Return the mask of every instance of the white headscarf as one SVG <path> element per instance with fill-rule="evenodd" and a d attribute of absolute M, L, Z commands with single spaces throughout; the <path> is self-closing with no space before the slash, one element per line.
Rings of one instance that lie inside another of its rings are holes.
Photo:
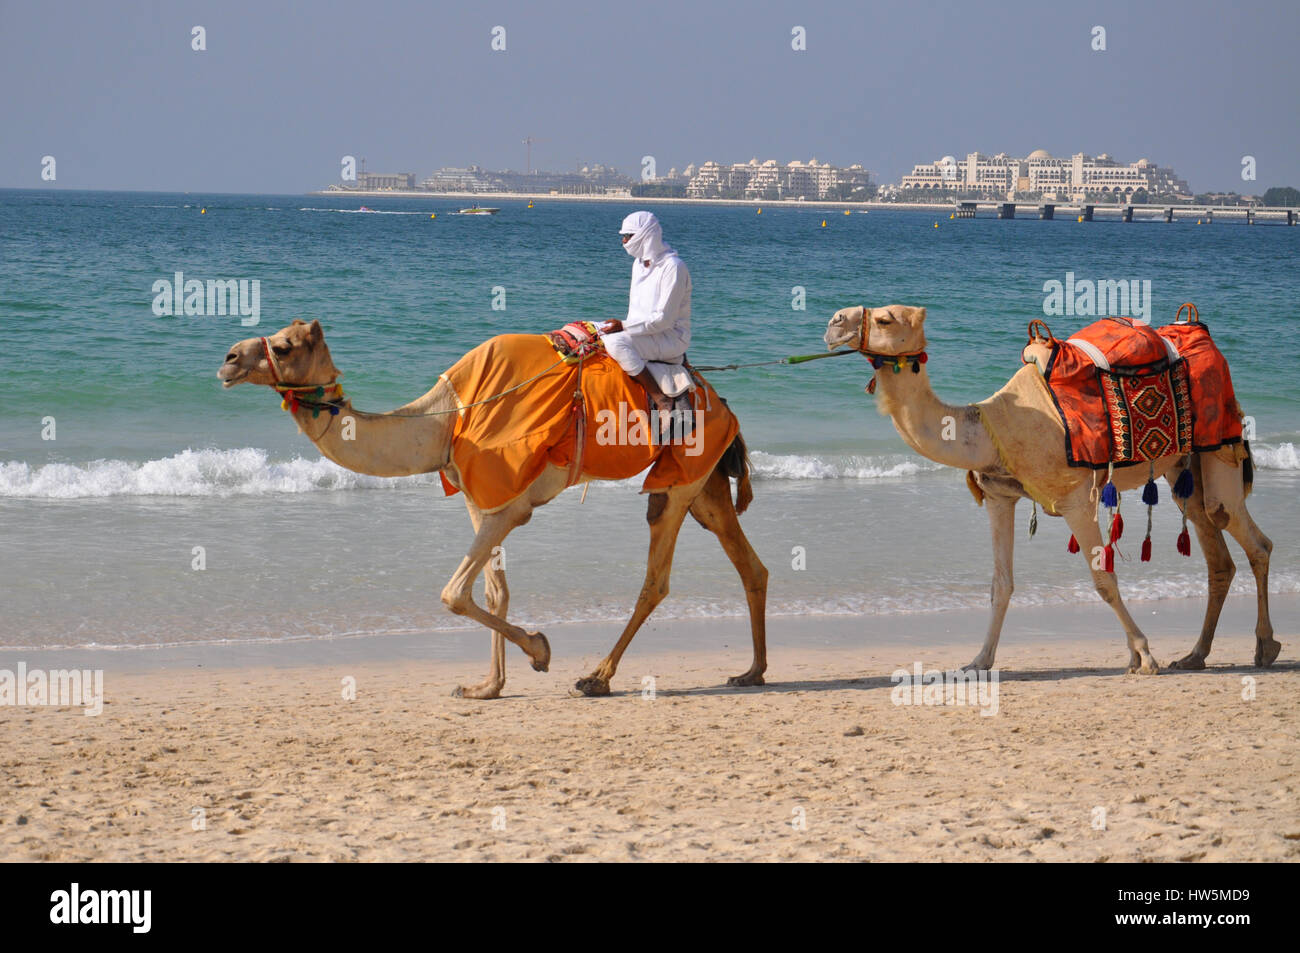
<path fill-rule="evenodd" d="M 674 250 L 663 242 L 661 225 L 653 214 L 647 211 L 638 211 L 624 218 L 619 234 L 632 234 L 631 238 L 625 243 L 624 247 L 628 254 L 639 261 L 648 260 L 653 262 L 667 254 L 673 254 Z"/>

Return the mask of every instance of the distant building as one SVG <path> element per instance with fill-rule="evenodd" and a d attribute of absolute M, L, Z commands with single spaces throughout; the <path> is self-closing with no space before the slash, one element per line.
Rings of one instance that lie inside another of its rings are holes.
<path fill-rule="evenodd" d="M 806 163 L 796 160 L 782 166 L 772 159 L 761 162 L 755 158 L 746 163 L 725 165 L 712 161 L 705 162 L 697 168 L 688 167 L 689 180 L 687 195 L 693 198 L 731 198 L 754 199 L 772 198 L 821 200 L 830 199 L 845 199 L 856 193 L 865 198 L 871 193 L 870 171 L 857 164 L 844 168 L 818 162 L 815 158 Z"/>
<path fill-rule="evenodd" d="M 559 194 L 603 194 L 611 192 L 625 195 L 633 180 L 619 174 L 616 169 L 599 164 L 593 164 L 571 173 L 536 171 L 523 173 L 511 170 L 489 171 L 476 166 L 464 168 L 442 168 L 422 181 L 422 189 L 438 192 L 519 192 L 524 193 L 553 192 Z"/>
<path fill-rule="evenodd" d="M 915 166 L 911 174 L 902 178 L 900 191 L 943 191 L 1010 197 L 1017 193 L 1033 192 L 1052 199 L 1079 199 L 1091 196 L 1115 196 L 1126 199 L 1141 189 L 1148 194 L 1189 194 L 1187 182 L 1177 177 L 1172 168 L 1161 167 L 1144 158 L 1129 164 L 1121 164 L 1106 153 L 1092 158 L 1080 152 L 1067 159 L 1053 157 L 1041 148 L 1022 158 L 1013 158 L 1001 153 L 991 157 L 974 151 L 960 161 L 948 155 L 934 162 Z"/>
<path fill-rule="evenodd" d="M 383 174 L 364 172 L 357 173 L 355 188 L 359 190 L 369 191 L 384 190 L 411 190 L 416 188 L 416 177 L 414 173 Z"/>

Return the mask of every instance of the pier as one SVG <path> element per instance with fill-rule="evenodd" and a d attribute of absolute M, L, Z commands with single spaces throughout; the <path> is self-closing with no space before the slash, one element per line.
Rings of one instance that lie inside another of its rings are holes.
<path fill-rule="evenodd" d="M 1300 208 L 1285 207 L 1142 204 L 1131 203 L 1117 204 L 1049 202 L 1045 201 L 1023 202 L 991 200 L 958 200 L 954 205 L 953 217 L 958 219 L 977 218 L 980 211 L 993 211 L 997 219 L 1015 219 L 1018 213 L 1036 213 L 1039 220 L 1053 220 L 1058 212 L 1071 215 L 1082 221 L 1116 220 L 1127 223 L 1135 221 L 1160 221 L 1171 223 L 1177 220 L 1210 224 L 1216 220 L 1241 221 L 1249 225 L 1269 223 L 1291 226 L 1300 225 Z"/>

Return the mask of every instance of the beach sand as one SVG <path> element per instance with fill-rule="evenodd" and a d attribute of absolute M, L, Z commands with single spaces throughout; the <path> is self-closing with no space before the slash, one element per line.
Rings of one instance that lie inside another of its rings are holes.
<path fill-rule="evenodd" d="M 1270 670 L 1254 669 L 1250 606 L 1235 603 L 1226 614 L 1208 671 L 1125 676 L 1123 639 L 1104 605 L 1013 612 L 1000 651 L 996 715 L 970 705 L 895 705 L 890 673 L 899 668 L 947 668 L 970 660 L 983 634 L 983 615 L 969 612 L 894 616 L 852 645 L 842 635 L 867 621 L 772 618 L 767 687 L 737 690 L 723 682 L 748 664 L 748 632 L 741 622 L 660 623 L 677 630 L 694 625 L 700 651 L 658 654 L 650 626 L 625 658 L 609 698 L 571 697 L 570 686 L 599 660 L 599 651 L 566 651 L 566 631 L 549 632 L 555 653 L 550 673 L 534 673 L 511 647 L 505 698 L 488 702 L 450 697 L 454 684 L 479 682 L 486 669 L 486 636 L 479 659 L 453 663 L 377 652 L 365 639 L 323 655 L 304 644 L 260 655 L 233 648 L 204 658 L 107 652 L 91 658 L 106 670 L 104 714 L 93 718 L 74 708 L 0 708 L 5 797 L 0 804 L 0 855 L 9 860 L 377 861 L 382 860 L 870 860 L 1223 861 L 1300 860 L 1300 778 L 1297 771 L 1300 677 L 1294 628 L 1280 628 L 1282 659 Z M 1192 602 L 1135 604 L 1162 664 L 1191 647 L 1201 606 Z M 356 679 L 356 700 L 343 698 L 348 677 Z"/>

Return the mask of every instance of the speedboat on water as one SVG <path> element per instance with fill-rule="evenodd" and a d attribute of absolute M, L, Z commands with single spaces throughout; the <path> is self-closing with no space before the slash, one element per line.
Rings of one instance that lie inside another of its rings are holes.
<path fill-rule="evenodd" d="M 467 215 L 492 215 L 497 213 L 501 210 L 497 208 L 481 207 L 476 205 L 469 208 L 460 209 L 458 214 Z"/>

